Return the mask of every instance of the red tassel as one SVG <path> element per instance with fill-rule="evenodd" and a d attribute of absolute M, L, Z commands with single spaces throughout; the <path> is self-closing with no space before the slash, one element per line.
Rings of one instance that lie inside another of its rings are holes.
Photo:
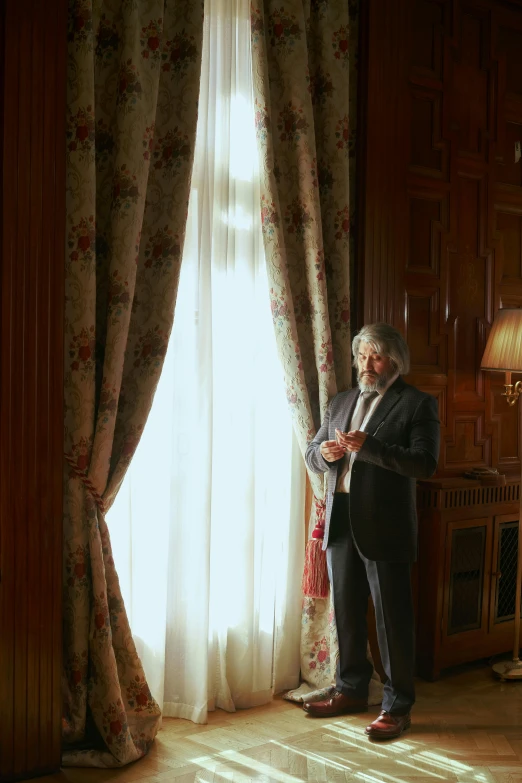
<path fill-rule="evenodd" d="M 322 548 L 324 536 L 325 516 L 325 503 L 314 498 L 316 523 L 311 539 L 307 542 L 302 584 L 302 590 L 304 595 L 308 597 L 319 598 L 327 598 L 329 590 L 329 583 L 326 558 L 326 553 Z"/>

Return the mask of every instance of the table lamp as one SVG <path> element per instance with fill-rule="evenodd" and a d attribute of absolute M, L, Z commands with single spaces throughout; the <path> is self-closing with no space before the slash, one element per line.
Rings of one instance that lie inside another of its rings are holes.
<path fill-rule="evenodd" d="M 522 391 L 522 381 L 512 385 L 512 372 L 522 373 L 522 309 L 505 308 L 497 311 L 487 342 L 481 364 L 481 370 L 505 372 L 505 390 L 504 395 L 509 406 L 515 405 Z M 520 498 L 518 528 L 518 546 L 515 597 L 513 661 L 500 661 L 492 666 L 495 674 L 503 680 L 522 680 L 522 663 L 520 659 L 520 623 L 522 580 L 522 486 L 519 490 Z M 519 451 L 522 444 L 522 415 L 519 410 L 518 420 L 519 442 Z"/>

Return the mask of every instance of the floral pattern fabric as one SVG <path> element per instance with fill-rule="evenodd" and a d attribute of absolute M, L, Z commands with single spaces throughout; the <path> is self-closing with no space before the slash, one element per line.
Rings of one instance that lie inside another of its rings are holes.
<path fill-rule="evenodd" d="M 164 360 L 172 324 L 182 252 L 196 132 L 204 3 L 192 0 L 71 0 L 68 25 L 67 230 L 65 381 L 64 622 L 64 764 L 111 767 L 132 762 L 147 752 L 159 726 L 160 711 L 151 694 L 136 650 L 122 600 L 104 516 L 115 497 L 143 431 Z"/>
<path fill-rule="evenodd" d="M 335 672 L 338 654 L 338 642 L 334 614 L 330 598 L 320 599 L 305 597 L 303 601 L 301 642 L 301 670 L 303 681 L 299 687 L 288 692 L 284 698 L 295 702 L 315 701 L 326 697 L 335 681 Z M 383 693 L 383 685 L 378 674 L 374 669 L 369 686 L 368 705 L 381 705 Z M 368 644 L 368 659 L 373 663 L 370 649 Z"/>
<path fill-rule="evenodd" d="M 288 398 L 300 447 L 303 452 L 318 428 L 328 402 L 338 389 L 348 387 L 351 379 L 350 344 L 349 223 L 343 217 L 349 214 L 349 61 L 342 53 L 348 40 L 349 17 L 347 4 L 316 0 L 310 3 L 299 0 L 253 0 L 251 21 L 257 134 L 261 165 L 262 224 L 269 277 L 272 314 L 280 358 L 283 364 Z M 323 497 L 323 481 L 315 475 L 309 475 L 316 498 Z"/>
<path fill-rule="evenodd" d="M 351 382 L 350 263 L 353 252 L 350 228 L 354 190 L 355 84 L 357 25 L 357 0 L 341 3 L 330 0 L 252 0 L 251 17 L 256 128 L 261 167 L 261 212 L 273 321 L 294 427 L 302 454 L 318 429 L 329 400 L 338 391 L 349 388 Z M 328 600 L 304 598 L 302 622 L 301 674 L 309 691 L 332 686 L 338 642 Z M 324 504 L 324 484 L 321 476 L 308 474 L 315 498 Z M 312 503 L 312 529 L 321 511 L 321 503 Z"/>

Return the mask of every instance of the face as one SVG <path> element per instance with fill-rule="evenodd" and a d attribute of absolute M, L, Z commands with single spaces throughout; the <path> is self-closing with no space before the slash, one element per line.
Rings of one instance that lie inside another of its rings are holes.
<path fill-rule="evenodd" d="M 376 391 L 385 387 L 391 377 L 393 376 L 395 369 L 391 359 L 378 353 L 366 342 L 361 342 L 359 346 L 357 360 L 357 378 L 361 391 Z"/>

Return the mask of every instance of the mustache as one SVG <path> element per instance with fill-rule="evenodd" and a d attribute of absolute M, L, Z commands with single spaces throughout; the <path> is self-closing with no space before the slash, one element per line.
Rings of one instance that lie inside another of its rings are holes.
<path fill-rule="evenodd" d="M 385 388 L 389 378 L 388 373 L 379 373 L 369 370 L 358 373 L 358 381 L 361 389 L 365 392 L 369 388 L 372 390 L 376 390 Z M 363 383 L 368 379 L 368 384 Z"/>

